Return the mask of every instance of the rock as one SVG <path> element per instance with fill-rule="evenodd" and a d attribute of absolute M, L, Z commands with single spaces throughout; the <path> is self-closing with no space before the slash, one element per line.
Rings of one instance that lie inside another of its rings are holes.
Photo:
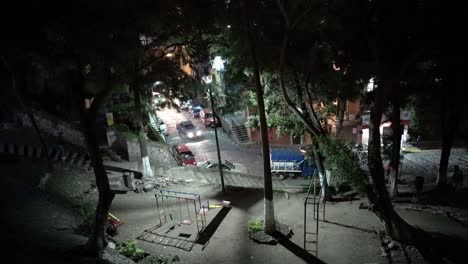
<path fill-rule="evenodd" d="M 112 249 L 115 249 L 116 248 L 116 244 L 110 241 L 109 241 L 107 246 Z"/>
<path fill-rule="evenodd" d="M 393 241 L 389 242 L 391 243 L 388 243 L 387 247 L 392 250 L 398 249 L 399 247 L 397 242 Z"/>
<path fill-rule="evenodd" d="M 145 192 L 148 192 L 154 189 L 154 184 L 150 182 L 146 182 L 148 183 L 145 183 L 143 188 Z"/>
<path fill-rule="evenodd" d="M 384 247 L 380 247 L 381 251 L 381 256 L 384 257 L 388 257 L 388 253 L 387 253 L 385 248 Z"/>
<path fill-rule="evenodd" d="M 369 206 L 368 205 L 361 202 L 359 205 L 359 209 L 369 209 Z"/>
<path fill-rule="evenodd" d="M 262 244 L 276 245 L 277 243 L 276 239 L 262 231 L 253 232 L 249 231 L 249 238 L 256 242 Z"/>
<path fill-rule="evenodd" d="M 343 193 L 341 196 L 345 198 L 353 198 L 357 196 L 358 194 L 358 192 L 354 191 L 350 191 Z"/>
<path fill-rule="evenodd" d="M 284 237 L 289 238 L 287 239 L 291 238 L 294 233 L 293 232 L 290 226 L 277 222 L 275 223 L 275 227 L 277 231 L 277 232 L 281 233 Z"/>
<path fill-rule="evenodd" d="M 191 183 L 195 180 L 191 179 L 187 179 L 186 178 L 185 183 Z"/>
<path fill-rule="evenodd" d="M 128 258 L 120 254 L 117 250 L 106 247 L 102 253 L 100 254 L 99 258 L 102 263 L 122 264 L 134 264 L 135 262 Z"/>

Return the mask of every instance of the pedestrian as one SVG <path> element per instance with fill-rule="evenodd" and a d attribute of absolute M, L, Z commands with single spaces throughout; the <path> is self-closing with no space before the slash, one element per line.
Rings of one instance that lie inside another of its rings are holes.
<path fill-rule="evenodd" d="M 458 165 L 455 165 L 454 168 L 454 172 L 452 176 L 452 180 L 451 180 L 453 191 L 457 191 L 462 188 L 463 182 L 463 174 Z"/>
<path fill-rule="evenodd" d="M 420 148 L 421 135 L 420 137 L 419 134 L 416 140 L 416 147 L 419 148 Z"/>
<path fill-rule="evenodd" d="M 391 172 L 392 166 L 390 160 L 387 164 L 386 169 L 386 176 L 390 176 L 389 175 Z"/>

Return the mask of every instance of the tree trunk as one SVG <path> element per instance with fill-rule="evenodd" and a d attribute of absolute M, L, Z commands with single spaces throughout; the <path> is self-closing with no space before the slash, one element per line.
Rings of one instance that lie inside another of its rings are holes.
<path fill-rule="evenodd" d="M 99 194 L 98 204 L 96 209 L 95 224 L 94 229 L 86 244 L 85 248 L 88 253 L 94 256 L 98 256 L 107 245 L 106 234 L 106 228 L 108 221 L 108 215 L 115 193 L 111 192 L 109 181 L 103 162 L 99 147 L 97 136 L 96 120 L 98 109 L 112 89 L 110 72 L 109 67 L 105 67 L 106 82 L 105 86 L 93 99 L 89 109 L 85 109 L 83 103 L 85 99 L 84 90 L 85 79 L 83 71 L 83 66 L 80 62 L 80 58 L 76 58 L 77 66 L 77 79 L 75 83 L 75 92 L 80 94 L 76 96 L 80 101 L 80 108 L 81 126 L 86 142 L 87 148 L 91 158 L 96 184 Z"/>
<path fill-rule="evenodd" d="M 263 91 L 260 80 L 260 73 L 254 40 L 248 26 L 247 13 L 244 0 L 240 1 L 242 16 L 242 24 L 246 34 L 253 67 L 253 71 L 256 91 L 257 97 L 258 111 L 260 122 L 261 141 L 262 147 L 262 153 L 264 172 L 264 229 L 266 233 L 271 234 L 275 233 L 275 225 L 273 201 L 273 196 L 272 179 L 270 163 L 270 155 L 268 137 L 268 129 L 266 121 L 265 107 L 264 106 Z"/>
<path fill-rule="evenodd" d="M 398 180 L 400 160 L 401 138 L 400 110 L 400 104 L 398 98 L 392 98 L 392 122 L 391 127 L 393 132 L 392 137 L 392 154 L 391 161 L 392 171 L 390 177 L 390 198 L 396 197 L 398 194 Z"/>
<path fill-rule="evenodd" d="M 138 82 L 135 82 L 133 87 L 135 107 L 135 113 L 138 125 L 138 137 L 140 148 L 142 163 L 142 171 L 144 179 L 150 179 L 154 177 L 154 176 L 149 159 L 148 155 L 146 138 L 141 109 L 142 108 L 140 94 Z"/>
<path fill-rule="evenodd" d="M 384 170 L 381 155 L 381 144 L 380 125 L 383 112 L 384 100 L 383 88 L 380 87 L 376 89 L 376 94 L 373 102 L 371 106 L 371 110 L 369 130 L 368 163 L 372 181 L 372 194 L 367 194 L 374 207 L 374 212 L 378 215 L 382 222 L 388 235 L 392 238 L 401 242 L 414 245 L 420 245 L 426 238 L 426 233 L 423 232 L 413 227 L 404 221 L 395 211 L 388 194 L 384 178 Z"/>
<path fill-rule="evenodd" d="M 115 194 L 111 191 L 106 171 L 105 171 L 96 136 L 96 112 L 91 109 L 85 113 L 83 125 L 84 133 L 92 161 L 96 183 L 99 193 L 98 205 L 96 209 L 95 227 L 91 236 L 88 240 L 86 247 L 89 253 L 96 256 L 107 246 L 106 231 L 109 210 Z M 95 103 L 96 99 L 92 102 Z"/>
<path fill-rule="evenodd" d="M 346 109 L 346 100 L 339 100 L 338 105 L 338 123 L 336 129 L 336 137 L 339 137 L 342 131 L 344 118 L 344 114 Z"/>
<path fill-rule="evenodd" d="M 437 179 L 437 186 L 440 188 L 444 187 L 447 183 L 447 173 L 451 151 L 454 141 L 455 134 L 458 128 L 461 118 L 461 114 L 463 110 L 462 104 L 455 98 L 451 98 L 449 94 L 445 96 L 443 96 L 442 100 L 442 148 L 439 166 L 439 173 Z"/>
<path fill-rule="evenodd" d="M 329 187 L 324 164 L 324 159 L 322 155 L 319 151 L 319 146 L 318 142 L 314 138 L 312 145 L 314 156 L 315 162 L 319 173 L 319 177 L 321 188 L 321 192 L 322 202 L 325 202 L 331 199 L 331 193 Z"/>

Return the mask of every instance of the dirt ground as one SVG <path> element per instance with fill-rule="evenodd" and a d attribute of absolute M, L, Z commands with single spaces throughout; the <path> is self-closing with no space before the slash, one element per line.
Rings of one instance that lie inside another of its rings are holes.
<path fill-rule="evenodd" d="M 200 193 L 202 203 L 209 200 L 211 205 L 226 200 L 231 202 L 232 207 L 228 209 L 217 208 L 209 211 L 207 216 L 209 231 L 207 236 L 195 241 L 195 222 L 191 225 L 175 225 L 173 230 L 168 229 L 174 224 L 168 223 L 154 231 L 170 238 L 153 236 L 151 243 L 140 239 L 144 232 L 158 225 L 158 211 L 156 205 L 155 192 L 117 195 L 110 211 L 124 222 L 115 239 L 122 243 L 135 238 L 141 248 L 153 255 L 175 253 L 181 258 L 181 263 L 307 263 L 311 256 L 303 252 L 304 210 L 304 193 L 291 193 L 287 196 L 281 192 L 275 192 L 274 202 L 276 221 L 290 226 L 294 234 L 288 243 L 273 245 L 258 244 L 249 239 L 247 228 L 249 219 L 263 216 L 263 198 L 261 190 L 245 189 L 228 189 L 227 195 L 222 195 L 218 186 L 194 183 L 189 184 L 171 185 L 170 190 Z M 65 252 L 70 249 L 85 242 L 87 238 L 75 234 L 74 229 L 79 223 L 79 219 L 70 208 L 59 203 L 49 195 L 39 192 L 36 187 L 44 170 L 44 163 L 6 157 L 2 157 L 0 164 L 2 171 L 1 181 L 4 188 L 1 199 L 4 210 L 1 223 L 7 245 L 5 249 L 14 263 L 36 262 L 45 263 L 81 263 L 86 262 Z M 365 209 L 359 209 L 359 204 L 365 200 L 326 203 L 326 222 L 319 221 L 319 235 L 318 258 L 326 263 L 389 263 L 388 259 L 381 256 L 379 238 L 376 232 L 380 227 L 380 222 L 374 214 Z M 446 212 L 454 209 L 443 207 L 415 207 L 408 203 L 396 203 L 397 212 L 410 223 L 428 231 L 435 231 L 468 239 L 468 225 L 464 222 L 458 222 L 447 216 Z M 71 171 L 59 168 L 52 182 L 56 187 L 64 185 L 61 194 L 78 200 L 84 197 L 91 200 L 95 194 L 90 173 L 85 171 Z M 457 209 L 459 219 L 467 219 L 468 210 Z M 307 225 L 313 226 L 312 210 L 308 210 Z M 164 245 L 168 240 L 175 244 Z"/>

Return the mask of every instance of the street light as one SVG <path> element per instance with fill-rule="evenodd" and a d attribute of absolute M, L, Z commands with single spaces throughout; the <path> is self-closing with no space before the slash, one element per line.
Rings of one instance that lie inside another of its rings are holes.
<path fill-rule="evenodd" d="M 213 118 L 215 126 L 214 128 L 215 132 L 215 137 L 217 150 L 218 162 L 219 174 L 220 172 L 222 191 L 224 195 L 225 193 L 224 179 L 223 174 L 222 165 L 220 152 L 219 143 L 217 131 L 216 118 L 217 117 L 215 112 L 213 99 L 212 94 L 212 86 L 211 88 L 212 76 L 210 75 L 202 78 L 205 83 L 208 84 L 209 88 L 209 93 L 211 106 Z"/>
<path fill-rule="evenodd" d="M 223 95 L 224 93 L 224 82 L 223 78 L 224 66 L 224 61 L 221 56 L 216 56 L 213 61 L 213 65 L 212 68 L 216 70 L 219 74 L 220 82 L 220 90 Z M 224 100 L 221 102 L 225 103 Z"/>

